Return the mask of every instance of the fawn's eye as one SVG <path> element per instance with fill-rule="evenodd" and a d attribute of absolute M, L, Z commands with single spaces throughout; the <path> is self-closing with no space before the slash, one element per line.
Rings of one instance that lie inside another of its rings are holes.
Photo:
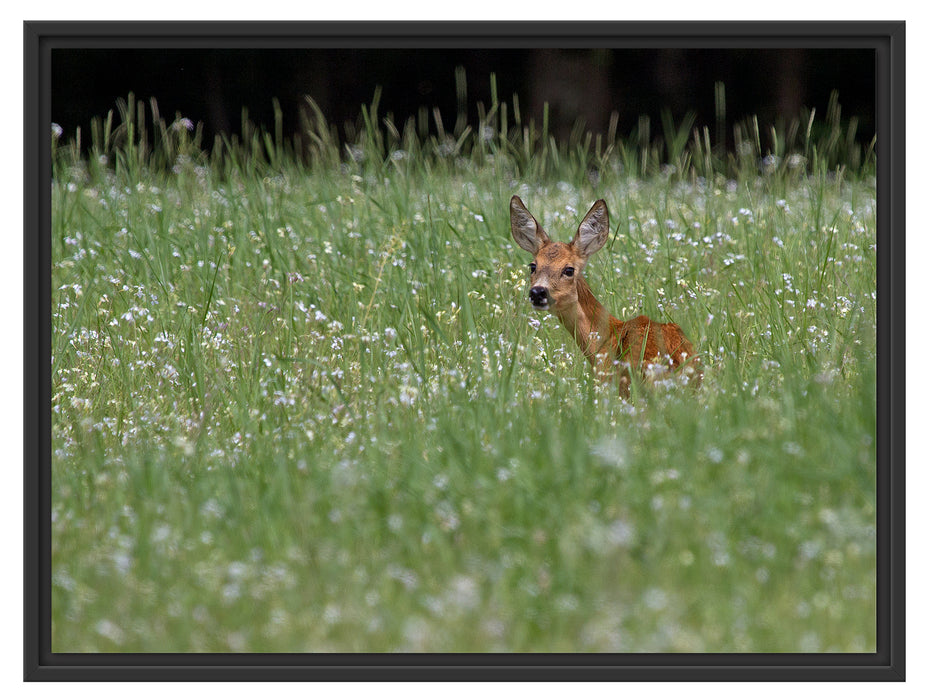
<path fill-rule="evenodd" d="M 575 271 L 574 268 L 570 267 L 566 267 L 563 271 L 563 275 L 568 277 L 572 277 L 573 276 Z"/>
<path fill-rule="evenodd" d="M 530 263 L 529 265 L 529 269 L 531 273 L 534 273 L 536 269 L 536 264 L 534 263 Z"/>

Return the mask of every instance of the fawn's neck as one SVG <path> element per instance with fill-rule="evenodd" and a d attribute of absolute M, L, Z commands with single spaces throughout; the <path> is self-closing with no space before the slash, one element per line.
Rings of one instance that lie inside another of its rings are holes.
<path fill-rule="evenodd" d="M 610 348 L 612 317 L 602 304 L 597 300 L 584 279 L 580 275 L 576 281 L 577 291 L 577 300 L 575 304 L 555 313 L 562 324 L 574 338 L 585 356 L 594 364 L 597 354 L 604 348 Z"/>

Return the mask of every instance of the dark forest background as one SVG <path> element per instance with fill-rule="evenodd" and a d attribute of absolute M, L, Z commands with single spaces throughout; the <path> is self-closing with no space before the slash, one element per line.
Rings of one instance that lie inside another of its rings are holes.
<path fill-rule="evenodd" d="M 270 128 L 274 119 L 273 98 L 280 103 L 285 134 L 298 130 L 305 94 L 314 98 L 329 121 L 339 127 L 358 118 L 362 104 L 370 103 L 378 85 L 381 89 L 379 114 L 391 114 L 397 124 L 424 108 L 438 108 L 449 126 L 457 116 L 456 67 L 464 67 L 467 86 L 465 102 L 473 118 L 478 101 L 490 106 L 490 76 L 495 74 L 498 100 L 510 102 L 516 94 L 523 114 L 541 120 L 544 102 L 549 104 L 550 130 L 558 137 L 565 137 L 580 117 L 591 132 L 605 132 L 612 112 L 619 114 L 619 133 L 628 134 L 643 114 L 655 119 L 667 108 L 677 121 L 694 111 L 698 126 L 717 123 L 715 83 L 724 85 L 727 124 L 756 114 L 761 126 L 799 118 L 803 107 L 812 107 L 823 118 L 831 92 L 837 90 L 844 117 L 857 117 L 857 140 L 868 141 L 875 133 L 875 57 L 872 50 L 766 49 L 684 49 L 624 50 L 592 49 L 449 50 L 381 49 L 377 50 L 281 49 L 253 50 L 57 49 L 52 52 L 52 119 L 70 136 L 78 126 L 86 131 L 93 117 L 102 117 L 131 92 L 140 100 L 156 99 L 161 115 L 170 120 L 177 114 L 203 124 L 206 145 L 218 134 L 239 133 L 245 107 L 252 122 Z"/>

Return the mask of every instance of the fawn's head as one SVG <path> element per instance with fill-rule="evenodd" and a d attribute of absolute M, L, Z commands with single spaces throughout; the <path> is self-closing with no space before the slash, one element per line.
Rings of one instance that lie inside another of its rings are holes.
<path fill-rule="evenodd" d="M 553 242 L 516 194 L 510 200 L 510 221 L 512 237 L 519 246 L 535 256 L 530 266 L 531 273 L 529 295 L 532 305 L 538 309 L 546 309 L 556 312 L 575 304 L 578 298 L 577 281 L 589 257 L 600 249 L 606 242 L 609 232 L 609 215 L 605 200 L 598 200 L 584 217 L 571 243 Z"/>

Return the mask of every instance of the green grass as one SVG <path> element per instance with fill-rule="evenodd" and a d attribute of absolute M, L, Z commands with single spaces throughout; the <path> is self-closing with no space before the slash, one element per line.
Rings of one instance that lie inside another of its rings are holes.
<path fill-rule="evenodd" d="M 182 122 L 167 124 L 130 98 L 115 119 L 97 121 L 88 156 L 56 139 L 52 191 L 53 652 L 338 652 L 343 651 L 872 652 L 876 646 L 875 517 L 876 200 L 871 151 L 855 152 L 836 113 L 815 144 L 807 118 L 766 146 L 758 134 L 733 156 L 712 145 L 707 132 L 664 122 L 666 141 L 652 139 L 643 120 L 636 134 L 558 143 L 493 97 L 479 124 L 436 135 L 416 120 L 399 127 L 368 106 L 352 147 L 341 151 L 323 116 L 311 111 L 301 138 L 288 143 L 250 127 L 207 152 Z M 699 394 L 663 385 L 627 404 L 597 385 L 567 332 L 526 303 L 527 257 L 510 239 L 506 202 L 517 192 L 553 236 L 566 241 L 595 198 L 607 199 L 614 234 L 586 271 L 595 294 L 616 316 L 649 315 L 678 322 L 702 354 L 707 379 Z"/>

